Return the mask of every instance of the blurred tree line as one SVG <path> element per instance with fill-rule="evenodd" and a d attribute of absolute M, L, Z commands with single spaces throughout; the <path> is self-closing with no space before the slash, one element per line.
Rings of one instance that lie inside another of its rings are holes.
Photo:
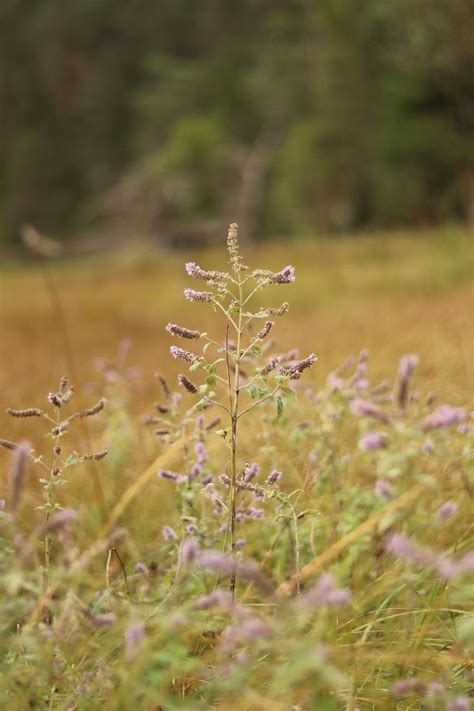
<path fill-rule="evenodd" d="M 115 0 L 5 0 L 0 6 L 0 243 L 16 240 L 21 225 L 29 222 L 57 237 L 107 230 L 117 234 L 152 234 L 169 243 L 216 237 L 229 220 L 239 220 L 244 237 L 346 231 L 368 225 L 398 225 L 474 218 L 473 137 L 474 109 L 472 19 L 472 0 Z"/>

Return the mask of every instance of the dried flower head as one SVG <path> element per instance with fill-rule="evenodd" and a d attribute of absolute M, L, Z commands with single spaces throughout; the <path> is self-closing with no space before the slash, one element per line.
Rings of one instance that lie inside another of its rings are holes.
<path fill-rule="evenodd" d="M 168 323 L 166 327 L 166 331 L 172 335 L 179 336 L 188 339 L 199 339 L 202 335 L 200 331 L 188 329 L 177 325 L 176 324 Z"/>

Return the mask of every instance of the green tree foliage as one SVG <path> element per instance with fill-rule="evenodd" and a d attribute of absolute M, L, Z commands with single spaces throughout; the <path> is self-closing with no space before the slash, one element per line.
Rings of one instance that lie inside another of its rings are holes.
<path fill-rule="evenodd" d="M 189 239 L 209 240 L 234 218 L 240 221 L 242 237 L 348 230 L 371 224 L 383 225 L 472 219 L 474 90 L 470 0 L 398 0 L 392 4 L 371 0 L 277 0 L 269 4 L 246 0 L 129 0 L 123 4 L 110 0 L 11 0 L 0 5 L 0 185 L 0 242 L 16 240 L 21 225 L 28 221 L 57 236 L 78 233 L 94 225 L 139 230 L 171 243 Z"/>

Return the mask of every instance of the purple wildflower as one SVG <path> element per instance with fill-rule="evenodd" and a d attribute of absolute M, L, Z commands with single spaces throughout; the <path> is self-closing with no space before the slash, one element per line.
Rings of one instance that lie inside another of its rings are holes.
<path fill-rule="evenodd" d="M 193 363 L 200 358 L 196 355 L 179 347 L 175 346 L 170 346 L 170 352 L 173 358 L 177 359 L 181 359 L 191 363 Z"/>
<path fill-rule="evenodd" d="M 202 441 L 198 441 L 195 446 L 195 450 L 197 457 L 197 461 L 199 465 L 204 465 L 208 460 L 208 454 L 205 446 Z"/>
<path fill-rule="evenodd" d="M 142 562 L 137 562 L 135 566 L 135 570 L 142 575 L 146 577 L 149 575 L 149 570 L 147 566 Z"/>
<path fill-rule="evenodd" d="M 195 604 L 195 609 L 200 610 L 207 610 L 216 607 L 231 608 L 233 605 L 233 601 L 231 593 L 218 588 L 210 594 L 199 597 Z"/>
<path fill-rule="evenodd" d="M 187 376 L 183 374 L 179 374 L 178 376 L 178 380 L 181 386 L 183 386 L 186 390 L 192 394 L 193 394 L 197 393 L 199 389 Z"/>
<path fill-rule="evenodd" d="M 93 625 L 98 628 L 111 628 L 115 624 L 117 617 L 112 611 L 108 613 L 98 614 L 87 614 L 88 618 Z"/>
<path fill-rule="evenodd" d="M 135 660 L 145 639 L 145 633 L 143 625 L 140 623 L 134 623 L 127 628 L 125 632 L 125 641 L 126 657 L 129 662 Z"/>
<path fill-rule="evenodd" d="M 179 476 L 178 474 L 169 470 L 159 470 L 158 472 L 158 476 L 164 479 L 165 479 L 176 482 L 178 480 Z"/>
<path fill-rule="evenodd" d="M 204 291 L 197 291 L 192 289 L 186 288 L 184 291 L 184 295 L 187 300 L 191 302 L 210 302 L 213 300 L 213 296 L 212 292 Z"/>
<path fill-rule="evenodd" d="M 447 501 L 439 507 L 436 513 L 439 519 L 444 521 L 456 514 L 458 511 L 458 506 L 455 502 L 451 501 Z"/>
<path fill-rule="evenodd" d="M 399 374 L 398 385 L 397 400 L 400 407 L 403 408 L 406 406 L 408 398 L 409 384 L 415 369 L 419 362 L 419 358 L 416 354 L 402 355 L 399 366 Z"/>
<path fill-rule="evenodd" d="M 359 446 L 362 450 L 367 451 L 375 451 L 387 447 L 387 441 L 384 435 L 380 433 L 376 432 L 370 432 L 363 436 L 359 441 Z"/>
<path fill-rule="evenodd" d="M 471 707 L 470 700 L 465 696 L 459 696 L 449 702 L 447 706 L 447 711 L 469 711 Z"/>
<path fill-rule="evenodd" d="M 425 418 L 421 424 L 421 429 L 426 432 L 434 429 L 447 428 L 460 423 L 465 417 L 465 410 L 462 408 L 454 407 L 447 404 L 444 404 L 439 406 L 436 410 Z"/>
<path fill-rule="evenodd" d="M 429 440 L 425 440 L 425 441 L 422 446 L 422 451 L 425 453 L 429 454 L 433 453 L 434 449 L 434 447 L 433 443 Z"/>
<path fill-rule="evenodd" d="M 350 404 L 350 409 L 352 413 L 358 416 L 372 418 L 384 423 L 389 423 L 389 416 L 378 406 L 370 402 L 359 399 L 353 399 Z"/>
<path fill-rule="evenodd" d="M 257 520 L 262 519 L 264 516 L 264 511 L 261 509 L 254 507 L 249 507 L 248 511 L 250 518 Z"/>
<path fill-rule="evenodd" d="M 377 496 L 382 499 L 389 500 L 393 497 L 393 489 L 390 483 L 384 480 L 378 479 L 375 484 L 374 489 Z"/>
<path fill-rule="evenodd" d="M 266 321 L 266 322 L 261 330 L 256 334 L 256 338 L 259 340 L 264 340 L 274 325 L 274 322 L 270 321 Z"/>
<path fill-rule="evenodd" d="M 284 367 L 280 369 L 280 374 L 293 380 L 298 380 L 301 376 L 304 370 L 312 366 L 318 359 L 316 355 L 313 353 L 306 358 L 292 365 Z"/>
<path fill-rule="evenodd" d="M 72 524 L 77 519 L 77 512 L 70 508 L 66 508 L 52 515 L 48 522 L 44 525 L 44 533 L 59 532 L 65 532 L 69 530 Z"/>
<path fill-rule="evenodd" d="M 227 273 L 214 270 L 203 270 L 200 266 L 193 262 L 187 262 L 185 266 L 186 273 L 190 276 L 194 278 L 198 278 L 208 282 L 219 283 L 226 281 L 230 278 Z"/>
<path fill-rule="evenodd" d="M 270 358 L 267 363 L 261 370 L 261 375 L 266 376 L 276 368 L 279 362 L 279 358 L 275 356 L 275 357 Z"/>
<path fill-rule="evenodd" d="M 186 532 L 191 535 L 192 535 L 198 532 L 198 528 L 196 524 L 192 523 L 188 523 L 186 527 Z"/>
<path fill-rule="evenodd" d="M 181 547 L 181 559 L 183 564 L 188 566 L 193 564 L 197 558 L 199 550 L 199 547 L 196 539 L 191 537 L 184 540 Z"/>
<path fill-rule="evenodd" d="M 251 463 L 246 461 L 243 472 L 243 480 L 247 483 L 252 481 L 256 477 L 257 477 L 260 471 L 260 467 L 256 462 Z"/>
<path fill-rule="evenodd" d="M 173 335 L 179 336 L 190 340 L 194 339 L 198 339 L 202 336 L 201 332 L 183 327 L 177 325 L 172 323 L 168 323 L 166 327 L 166 331 Z"/>
<path fill-rule="evenodd" d="M 273 470 L 269 475 L 267 478 L 267 483 L 271 485 L 276 483 L 280 480 L 282 476 L 282 472 L 278 470 Z"/>
<path fill-rule="evenodd" d="M 162 529 L 162 534 L 165 539 L 169 541 L 175 540 L 177 539 L 177 535 L 175 531 L 169 526 L 164 526 Z"/>
<path fill-rule="evenodd" d="M 400 697 L 410 693 L 420 688 L 420 683 L 417 679 L 413 678 L 414 679 L 406 679 L 397 681 L 392 687 L 391 690 L 392 695 L 396 697 Z"/>
<path fill-rule="evenodd" d="M 399 534 L 395 533 L 389 538 L 386 545 L 388 550 L 398 557 L 405 559 L 409 562 L 421 565 L 432 565 L 434 561 L 434 556 L 432 551 L 428 548 L 422 546 L 414 541 L 404 534 Z"/>
<path fill-rule="evenodd" d="M 333 607 L 337 607 L 345 605 L 350 601 L 351 595 L 349 590 L 342 588 L 337 588 L 335 584 L 335 580 L 332 574 L 328 573 L 321 576 L 317 582 L 305 593 L 301 596 L 300 600 L 302 605 L 307 608 L 317 608 L 326 606 Z"/>

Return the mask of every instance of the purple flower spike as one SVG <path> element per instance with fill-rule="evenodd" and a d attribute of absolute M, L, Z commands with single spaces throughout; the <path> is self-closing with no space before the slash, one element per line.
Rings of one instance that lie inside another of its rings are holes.
<path fill-rule="evenodd" d="M 466 696 L 459 696 L 449 702 L 447 706 L 447 711 L 470 711 L 471 706 L 470 701 Z"/>
<path fill-rule="evenodd" d="M 374 489 L 377 496 L 382 499 L 386 500 L 390 500 L 393 496 L 393 489 L 389 482 L 382 480 L 377 480 Z"/>
<path fill-rule="evenodd" d="M 175 540 L 177 539 L 177 535 L 175 531 L 169 526 L 164 526 L 162 529 L 162 534 L 165 539 L 169 541 Z"/>
<path fill-rule="evenodd" d="M 370 402 L 356 398 L 350 402 L 350 409 L 352 413 L 360 417 L 372 418 L 384 423 L 389 423 L 389 418 L 386 412 L 376 405 Z"/>
<path fill-rule="evenodd" d="M 280 480 L 282 476 L 282 472 L 278 470 L 273 470 L 267 478 L 267 483 L 271 485 L 275 484 Z"/>
<path fill-rule="evenodd" d="M 334 607 L 342 606 L 348 603 L 351 598 L 351 594 L 349 590 L 341 588 L 337 588 L 335 584 L 335 580 L 332 574 L 328 573 L 320 577 L 314 586 L 300 598 L 302 605 L 307 608 Z"/>
<path fill-rule="evenodd" d="M 364 451 L 374 451 L 382 449 L 387 447 L 387 441 L 384 435 L 380 433 L 376 432 L 370 432 L 363 436 L 359 441 L 359 447 Z"/>
<path fill-rule="evenodd" d="M 453 516 L 458 512 L 458 506 L 455 502 L 451 501 L 447 501 L 439 507 L 437 511 L 438 518 L 443 521 L 448 519 Z"/>
<path fill-rule="evenodd" d="M 193 564 L 196 560 L 198 555 L 199 549 L 198 543 L 195 538 L 189 538 L 184 540 L 181 549 L 181 559 L 183 564 L 189 566 Z"/>
<path fill-rule="evenodd" d="M 447 428 L 460 423 L 465 417 L 465 410 L 462 408 L 454 407 L 447 404 L 444 404 L 439 406 L 436 410 L 424 419 L 421 425 L 421 429 L 426 432 L 436 429 Z"/>

